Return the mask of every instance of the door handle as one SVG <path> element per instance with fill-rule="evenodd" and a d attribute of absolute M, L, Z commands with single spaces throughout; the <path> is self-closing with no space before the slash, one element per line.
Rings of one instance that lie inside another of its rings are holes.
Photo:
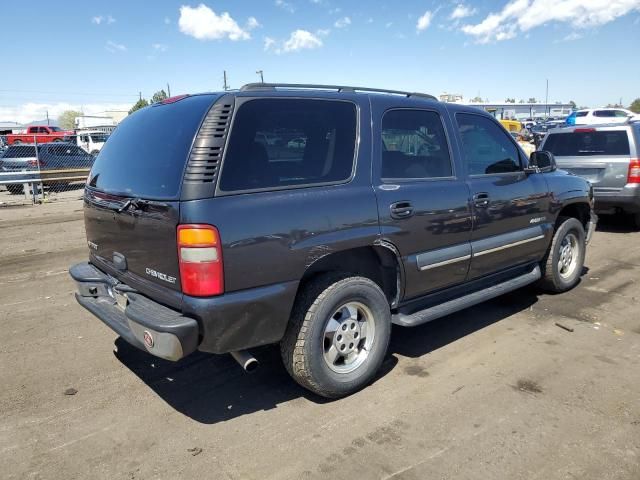
<path fill-rule="evenodd" d="M 402 219 L 407 218 L 412 216 L 414 212 L 413 207 L 410 202 L 406 201 L 398 201 L 400 202 L 395 202 L 390 205 L 390 209 L 391 217 L 397 219 Z"/>
<path fill-rule="evenodd" d="M 489 194 L 486 192 L 481 192 L 474 195 L 473 196 L 473 202 L 475 207 L 481 208 L 485 208 L 489 206 L 490 200 Z"/>

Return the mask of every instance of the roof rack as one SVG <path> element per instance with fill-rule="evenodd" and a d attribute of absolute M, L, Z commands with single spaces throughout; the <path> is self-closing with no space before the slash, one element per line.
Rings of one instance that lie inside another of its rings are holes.
<path fill-rule="evenodd" d="M 241 87 L 239 91 L 264 90 L 274 90 L 278 88 L 291 89 L 324 90 L 334 90 L 338 92 L 346 92 L 353 93 L 357 92 L 380 93 L 399 95 L 407 97 L 415 97 L 438 101 L 436 97 L 432 95 L 423 93 L 384 89 L 364 87 L 313 84 L 301 84 L 279 83 L 250 83 Z"/>

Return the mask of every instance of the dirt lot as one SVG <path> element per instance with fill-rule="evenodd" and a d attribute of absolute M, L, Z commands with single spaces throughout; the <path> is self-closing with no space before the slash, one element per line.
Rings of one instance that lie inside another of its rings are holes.
<path fill-rule="evenodd" d="M 306 478 L 403 479 L 639 479 L 640 475 L 640 233 L 628 231 L 620 221 L 602 222 L 591 244 L 581 285 L 561 296 L 538 295 L 532 287 L 415 329 L 394 328 L 392 345 L 382 373 L 373 385 L 348 399 L 324 402 L 292 384 L 281 366 L 276 348 L 263 348 L 254 352 L 263 365 L 254 375 L 247 375 L 227 356 L 194 355 L 178 364 L 161 361 L 128 347 L 73 300 L 74 287 L 66 272 L 69 265 L 87 258 L 80 202 L 69 201 L 34 207 L 0 208 L 0 320 L 2 327 L 0 350 L 0 476 L 4 479 L 285 479 Z M 557 322 L 574 329 L 572 333 L 555 326 Z M 77 390 L 76 395 L 64 395 L 69 387 Z"/>

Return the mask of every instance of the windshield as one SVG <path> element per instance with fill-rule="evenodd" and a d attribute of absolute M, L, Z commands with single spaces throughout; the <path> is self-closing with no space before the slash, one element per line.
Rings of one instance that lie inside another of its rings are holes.
<path fill-rule="evenodd" d="M 204 116 L 216 98 L 214 95 L 199 95 L 186 98 L 171 104 L 159 104 L 144 108 L 127 117 L 109 137 L 96 160 L 90 174 L 88 185 L 104 192 L 153 199 L 174 199 L 178 197 L 186 161 L 194 138 Z"/>
<path fill-rule="evenodd" d="M 620 130 L 616 131 L 595 131 L 564 133 L 550 133 L 542 149 L 552 152 L 555 156 L 583 156 L 606 155 L 629 155 L 630 151 L 629 142 L 626 130 Z"/>

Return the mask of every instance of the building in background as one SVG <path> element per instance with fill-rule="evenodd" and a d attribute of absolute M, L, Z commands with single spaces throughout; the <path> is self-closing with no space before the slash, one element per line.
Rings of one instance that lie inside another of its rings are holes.
<path fill-rule="evenodd" d="M 13 133 L 18 133 L 27 127 L 16 122 L 10 121 L 2 121 L 0 124 L 0 135 L 12 134 Z"/>
<path fill-rule="evenodd" d="M 459 94 L 455 94 L 447 93 L 446 92 L 439 95 L 439 100 L 443 102 L 454 103 L 458 103 L 462 102 L 463 98 L 463 95 Z"/>

